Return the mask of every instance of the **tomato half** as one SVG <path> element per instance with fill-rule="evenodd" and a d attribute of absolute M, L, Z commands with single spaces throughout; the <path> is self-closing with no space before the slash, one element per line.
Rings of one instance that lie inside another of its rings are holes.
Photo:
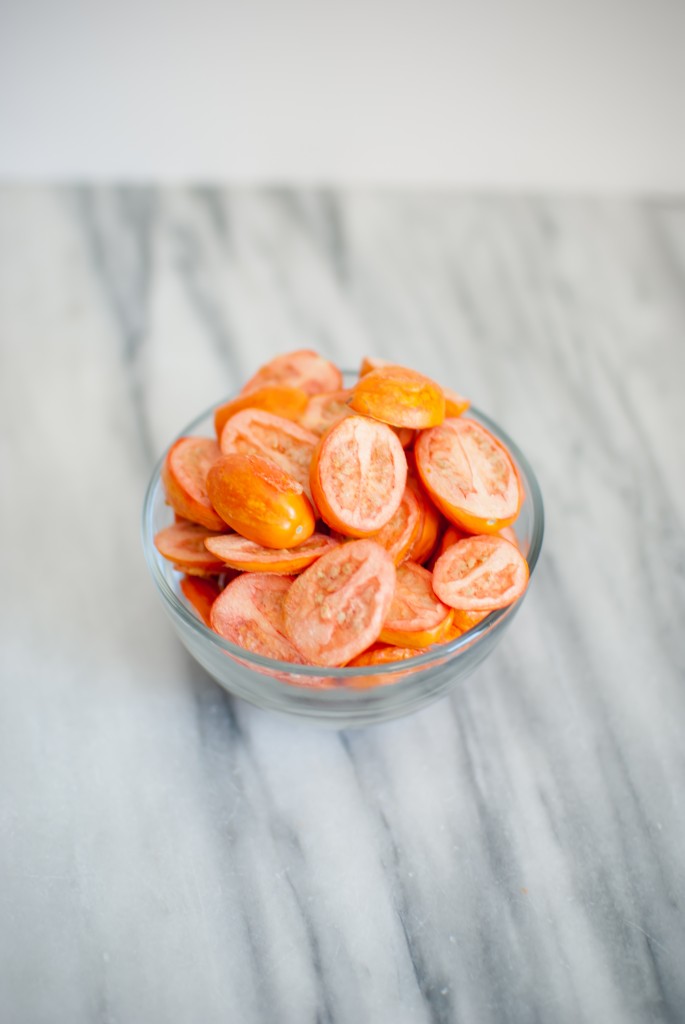
<path fill-rule="evenodd" d="M 380 640 L 402 647 L 423 648 L 442 641 L 452 619 L 452 609 L 439 600 L 433 589 L 431 573 L 416 563 L 406 562 L 397 568 L 397 578 L 393 599 L 380 635 Z"/>
<path fill-rule="evenodd" d="M 396 427 L 426 429 L 442 423 L 445 415 L 445 400 L 442 390 L 438 384 L 416 371 L 400 366 L 390 365 L 370 371 L 361 377 L 354 387 L 350 401 L 351 408 L 360 413 Z"/>
<path fill-rule="evenodd" d="M 210 552 L 230 567 L 241 571 L 264 572 L 292 575 L 302 571 L 314 562 L 327 551 L 337 545 L 338 541 L 326 534 L 314 533 L 309 539 L 294 549 L 275 549 L 265 547 L 237 534 L 232 534 L 208 540 L 207 547 Z"/>
<path fill-rule="evenodd" d="M 419 534 L 422 522 L 422 514 L 421 507 L 414 491 L 406 484 L 399 508 L 391 519 L 378 533 L 374 534 L 373 539 L 387 550 L 397 566 L 407 557 Z"/>
<path fill-rule="evenodd" d="M 296 578 L 284 601 L 285 633 L 311 663 L 329 666 L 343 665 L 377 640 L 392 600 L 396 573 L 391 557 L 381 546 L 370 540 L 359 540 L 343 544 L 328 552 Z"/>
<path fill-rule="evenodd" d="M 515 520 L 520 509 L 522 494 L 516 469 L 508 452 L 494 436 L 476 421 L 462 417 L 445 420 L 441 425 L 422 432 L 415 443 L 414 452 L 419 475 L 433 501 L 449 520 L 469 533 L 495 533 Z"/>
<path fill-rule="evenodd" d="M 207 480 L 208 492 L 213 505 L 223 520 L 242 536 L 264 547 L 282 549 L 296 547 L 310 538 L 315 528 L 315 516 L 311 505 L 300 484 L 268 459 L 248 454 L 229 454 L 221 457 L 210 469 Z"/>
<path fill-rule="evenodd" d="M 290 420 L 298 420 L 306 408 L 309 400 L 307 394 L 300 389 L 286 386 L 272 385 L 259 388 L 245 395 L 241 395 L 217 407 L 214 414 L 215 431 L 218 439 L 220 439 L 223 428 L 228 420 L 237 413 L 248 408 L 263 410 Z"/>
<path fill-rule="evenodd" d="M 239 412 L 227 421 L 222 431 L 220 442 L 221 451 L 224 455 L 237 453 L 258 455 L 269 459 L 301 484 L 308 493 L 309 487 L 309 469 L 314 449 L 319 439 L 317 435 L 294 422 L 263 410 L 249 408 Z"/>
<path fill-rule="evenodd" d="M 332 528 L 348 536 L 363 537 L 376 533 L 390 521 L 400 505 L 406 484 L 407 462 L 400 442 L 388 425 L 355 415 L 345 418 L 332 426 L 322 437 L 314 453 L 310 473 L 311 494 L 322 517 Z"/>
<path fill-rule="evenodd" d="M 180 582 L 180 589 L 188 601 L 192 605 L 206 626 L 211 627 L 210 616 L 212 605 L 222 591 L 215 579 L 205 579 L 190 575 L 185 575 Z"/>
<path fill-rule="evenodd" d="M 309 395 L 338 390 L 342 389 L 342 375 L 339 369 L 331 362 L 312 350 L 302 349 L 278 356 L 263 365 L 248 381 L 242 390 L 242 394 L 269 385 L 284 385 L 301 389 Z"/>
<path fill-rule="evenodd" d="M 162 466 L 161 477 L 168 503 L 182 518 L 198 523 L 211 530 L 224 530 L 225 525 L 212 506 L 207 492 L 206 479 L 210 467 L 220 456 L 221 452 L 216 442 L 207 437 L 181 437 L 169 450 Z"/>
<path fill-rule="evenodd" d="M 433 573 L 433 589 L 441 601 L 453 608 L 468 611 L 487 612 L 508 606 L 523 594 L 527 586 L 529 575 L 528 565 L 517 547 L 501 537 L 485 535 L 468 537 L 450 546 L 436 562 Z"/>
<path fill-rule="evenodd" d="M 205 539 L 221 537 L 221 534 L 186 520 L 180 520 L 158 532 L 154 538 L 154 544 L 163 557 L 174 564 L 177 569 L 190 575 L 198 575 L 202 576 L 220 574 L 224 569 L 224 564 L 205 547 Z M 223 529 L 226 530 L 226 524 L 222 523 Z"/>
<path fill-rule="evenodd" d="M 307 406 L 299 418 L 300 424 L 306 429 L 320 436 L 326 429 L 343 417 L 352 414 L 348 402 L 351 395 L 351 390 L 347 389 L 313 396 L 309 400 Z"/>
<path fill-rule="evenodd" d="M 299 664 L 306 664 L 305 659 L 285 635 L 283 615 L 284 600 L 292 584 L 292 577 L 255 573 L 244 573 L 229 583 L 212 605 L 210 617 L 211 626 L 219 635 L 253 653 L 283 661 Z"/>

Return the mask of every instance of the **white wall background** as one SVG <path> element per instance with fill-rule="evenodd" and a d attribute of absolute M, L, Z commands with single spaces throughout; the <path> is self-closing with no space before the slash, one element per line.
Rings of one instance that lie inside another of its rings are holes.
<path fill-rule="evenodd" d="M 685 4 L 672 0 L 347 0 L 0 0 L 0 176 L 4 178 L 195 178 L 251 181 L 430 183 L 483 187 L 669 191 L 685 189 Z"/>

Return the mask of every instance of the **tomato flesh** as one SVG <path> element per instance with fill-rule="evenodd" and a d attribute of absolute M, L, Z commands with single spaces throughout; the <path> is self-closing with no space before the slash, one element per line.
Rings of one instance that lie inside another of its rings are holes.
<path fill-rule="evenodd" d="M 328 552 L 296 578 L 285 599 L 284 612 L 286 634 L 308 660 L 316 664 L 331 666 L 343 665 L 377 640 L 392 600 L 396 573 L 391 557 L 381 546 L 370 540 L 358 540 L 344 544 Z"/>
<path fill-rule="evenodd" d="M 502 444 L 479 423 L 467 418 L 446 419 L 441 425 L 421 433 L 414 447 L 417 469 L 422 481 L 434 503 L 452 523 L 470 533 L 495 533 L 512 522 L 518 515 L 522 498 L 517 471 L 511 458 Z"/>
<path fill-rule="evenodd" d="M 267 385 L 284 385 L 298 388 L 310 395 L 342 389 L 342 374 L 334 364 L 312 350 L 302 349 L 278 356 L 261 367 L 246 384 L 242 390 L 243 394 Z"/>
<path fill-rule="evenodd" d="M 436 562 L 433 573 L 433 588 L 440 600 L 451 607 L 459 610 L 487 612 L 508 606 L 524 593 L 528 580 L 528 565 L 518 549 L 508 541 L 500 537 L 485 535 L 468 537 L 450 546 Z"/>
<path fill-rule="evenodd" d="M 390 521 L 400 505 L 406 484 L 407 463 L 400 441 L 387 425 L 359 416 L 349 416 L 333 425 L 322 437 L 314 453 L 310 473 L 311 492 L 319 512 L 328 525 L 348 536 L 365 537 L 377 533 Z"/>
<path fill-rule="evenodd" d="M 397 579 L 392 602 L 380 635 L 382 641 L 406 647 L 423 648 L 440 641 L 452 620 L 452 609 L 439 600 L 433 589 L 431 573 L 416 563 L 406 562 L 397 568 Z"/>

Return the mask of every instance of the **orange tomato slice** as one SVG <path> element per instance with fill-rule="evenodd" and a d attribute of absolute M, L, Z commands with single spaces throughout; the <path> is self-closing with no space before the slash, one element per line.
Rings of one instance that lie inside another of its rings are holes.
<path fill-rule="evenodd" d="M 476 421 L 465 418 L 451 418 L 438 426 L 420 433 L 414 448 L 417 468 L 422 481 L 434 503 L 452 523 L 470 533 L 495 533 L 515 520 L 520 509 L 522 494 L 516 469 L 508 452 L 498 440 Z"/>
<path fill-rule="evenodd" d="M 402 647 L 381 643 L 376 643 L 347 663 L 347 667 L 358 667 L 384 664 L 416 657 L 421 653 L 414 648 Z M 382 677 L 375 682 L 383 683 Z"/>
<path fill-rule="evenodd" d="M 223 454 L 253 454 L 269 459 L 301 484 L 305 490 L 309 492 L 309 469 L 314 449 L 319 439 L 317 435 L 294 422 L 263 410 L 249 408 L 239 412 L 228 420 L 223 428 L 219 445 Z"/>
<path fill-rule="evenodd" d="M 160 554 L 182 572 L 192 575 L 204 576 L 221 573 L 225 567 L 223 562 L 209 552 L 205 546 L 205 540 L 218 537 L 222 535 L 198 524 L 184 520 L 180 520 L 158 532 L 154 538 L 155 545 Z"/>
<path fill-rule="evenodd" d="M 279 549 L 294 548 L 310 538 L 315 528 L 315 516 L 311 505 L 300 484 L 271 461 L 256 455 L 235 453 L 223 456 L 210 469 L 207 479 L 207 487 L 211 502 L 223 520 L 242 536 L 262 546 Z"/>
<path fill-rule="evenodd" d="M 294 549 L 279 549 L 267 548 L 237 534 L 233 534 L 210 539 L 206 542 L 208 550 L 230 567 L 241 571 L 260 572 L 293 575 L 304 570 L 328 550 L 338 545 L 338 541 L 328 535 L 314 532 L 309 539 Z"/>
<path fill-rule="evenodd" d="M 209 469 L 222 453 L 215 441 L 202 437 L 184 437 L 176 441 L 169 450 L 162 466 L 161 476 L 168 504 L 183 518 L 199 524 L 211 530 L 224 530 L 225 525 L 212 506 L 207 491 L 206 480 Z"/>
<path fill-rule="evenodd" d="M 263 365 L 248 381 L 242 390 L 243 394 L 268 385 L 284 385 L 301 389 L 309 395 L 341 390 L 343 382 L 340 370 L 331 362 L 312 350 L 302 349 L 278 356 Z"/>
<path fill-rule="evenodd" d="M 458 629 L 462 634 L 467 632 L 486 618 L 491 613 L 488 611 L 469 611 L 458 609 L 454 609 L 453 616 L 453 626 Z"/>
<path fill-rule="evenodd" d="M 210 615 L 212 605 L 222 591 L 215 579 L 205 579 L 190 575 L 185 575 L 180 582 L 181 591 L 205 624 L 211 628 Z"/>
<path fill-rule="evenodd" d="M 313 396 L 309 399 L 306 407 L 298 419 L 302 427 L 320 436 L 326 429 L 343 417 L 352 414 L 347 401 L 351 395 L 351 389 L 347 389 Z"/>
<path fill-rule="evenodd" d="M 214 414 L 215 431 L 218 439 L 220 439 L 223 428 L 228 420 L 237 413 L 247 408 L 260 409 L 290 420 L 299 420 L 306 408 L 309 399 L 306 393 L 300 389 L 286 386 L 272 385 L 259 388 L 245 395 L 241 395 L 217 407 Z"/>
<path fill-rule="evenodd" d="M 484 535 L 467 537 L 450 546 L 436 562 L 433 573 L 433 589 L 441 601 L 453 608 L 468 611 L 492 611 L 509 605 L 524 593 L 529 577 L 528 565 L 518 549 L 508 541 L 498 536 Z"/>
<path fill-rule="evenodd" d="M 435 506 L 414 474 L 410 470 L 407 480 L 407 485 L 411 488 L 419 503 L 421 518 L 419 530 L 408 556 L 409 560 L 422 564 L 426 562 L 435 548 L 442 524 L 444 518 Z"/>
<path fill-rule="evenodd" d="M 425 429 L 439 425 L 445 418 L 445 399 L 441 387 L 424 375 L 405 367 L 390 365 L 370 371 L 360 378 L 353 389 L 350 405 L 353 410 L 395 427 Z"/>
<path fill-rule="evenodd" d="M 310 663 L 328 666 L 342 666 L 377 640 L 391 603 L 395 584 L 396 570 L 391 558 L 383 548 L 372 540 L 358 540 L 341 545 L 328 552 L 296 578 L 285 599 L 284 606 L 285 632 Z"/>
<path fill-rule="evenodd" d="M 445 407 L 445 414 L 446 418 L 451 418 L 458 417 L 468 410 L 471 404 L 470 400 L 462 396 L 456 392 L 447 388 L 443 388 L 446 406 Z"/>
<path fill-rule="evenodd" d="M 407 462 L 400 442 L 388 425 L 360 416 L 349 416 L 334 424 L 321 438 L 313 456 L 310 473 L 311 492 L 320 514 L 328 525 L 348 536 L 363 537 L 377 533 L 390 521 L 400 505 L 406 484 Z"/>
<path fill-rule="evenodd" d="M 399 508 L 391 519 L 378 533 L 374 534 L 373 539 L 387 550 L 397 566 L 407 557 L 417 538 L 421 527 L 422 519 L 421 507 L 414 491 L 406 484 Z"/>
<path fill-rule="evenodd" d="M 227 640 L 259 655 L 297 664 L 306 664 L 305 659 L 285 635 L 283 613 L 284 600 L 292 584 L 292 577 L 255 573 L 244 573 L 229 583 L 212 605 L 210 617 L 211 628 Z"/>
<path fill-rule="evenodd" d="M 431 573 L 416 563 L 406 562 L 397 568 L 397 577 L 393 599 L 380 635 L 380 640 L 400 647 L 423 648 L 442 641 L 452 619 L 452 609 L 438 599 L 433 589 Z"/>

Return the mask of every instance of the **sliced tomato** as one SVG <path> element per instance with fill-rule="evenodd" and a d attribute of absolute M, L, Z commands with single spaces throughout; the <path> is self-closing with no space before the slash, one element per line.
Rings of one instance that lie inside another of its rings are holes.
<path fill-rule="evenodd" d="M 441 514 L 428 496 L 425 490 L 416 476 L 410 471 L 407 480 L 407 486 L 411 488 L 419 503 L 421 519 L 418 534 L 407 557 L 412 561 L 422 564 L 426 562 L 435 548 L 440 531 L 444 520 Z"/>
<path fill-rule="evenodd" d="M 515 520 L 520 509 L 522 494 L 516 469 L 506 449 L 489 431 L 476 421 L 464 417 L 445 420 L 441 425 L 422 432 L 415 443 L 414 452 L 418 471 L 422 481 L 434 503 L 452 523 L 470 533 L 495 533 Z"/>
<path fill-rule="evenodd" d="M 309 395 L 341 390 L 343 382 L 340 370 L 331 362 L 312 350 L 302 349 L 278 356 L 268 362 L 258 370 L 243 388 L 242 394 L 269 385 L 284 385 L 301 389 Z"/>
<path fill-rule="evenodd" d="M 400 647 L 423 648 L 442 641 L 452 619 L 452 609 L 439 600 L 433 590 L 431 573 L 416 563 L 406 562 L 397 568 L 397 577 L 393 599 L 380 635 L 380 640 Z"/>
<path fill-rule="evenodd" d="M 445 414 L 446 418 L 452 418 L 461 416 L 469 408 L 471 404 L 470 400 L 462 396 L 456 392 L 447 388 L 443 388 L 446 403 L 445 410 Z"/>
<path fill-rule="evenodd" d="M 222 591 L 215 579 L 205 579 L 190 575 L 185 575 L 180 582 L 181 591 L 207 627 L 211 627 L 210 618 L 211 608 L 214 602 Z"/>
<path fill-rule="evenodd" d="M 518 549 L 508 541 L 498 536 L 485 535 L 468 537 L 450 546 L 436 562 L 433 574 L 433 589 L 442 602 L 453 608 L 468 611 L 491 611 L 508 606 L 523 594 L 527 586 L 529 574 L 528 565 Z"/>
<path fill-rule="evenodd" d="M 209 469 L 222 453 L 215 441 L 202 437 L 184 437 L 176 441 L 169 450 L 162 466 L 161 477 L 167 500 L 177 514 L 185 519 L 202 525 L 211 530 L 224 530 L 225 525 L 211 504 L 207 491 L 206 480 Z"/>
<path fill-rule="evenodd" d="M 212 539 L 207 542 L 208 550 L 227 565 L 240 571 L 263 572 L 292 575 L 303 571 L 327 551 L 337 545 L 338 541 L 328 535 L 314 532 L 309 539 L 294 549 L 275 549 L 265 547 L 237 534 L 233 534 Z"/>
<path fill-rule="evenodd" d="M 491 613 L 488 611 L 470 611 L 458 609 L 454 609 L 453 620 L 453 626 L 461 631 L 462 634 L 467 632 L 485 619 Z"/>
<path fill-rule="evenodd" d="M 348 536 L 362 537 L 377 533 L 390 521 L 400 505 L 406 484 L 407 462 L 399 440 L 388 425 L 356 415 L 345 418 L 332 426 L 321 438 L 312 458 L 310 477 L 311 491 L 320 514 L 329 526 Z"/>
<path fill-rule="evenodd" d="M 164 558 L 173 563 L 176 568 L 190 575 L 198 575 L 202 576 L 219 574 L 225 569 L 224 563 L 211 554 L 205 546 L 205 539 L 221 537 L 221 534 L 207 529 L 199 524 L 181 520 L 163 529 L 155 535 L 154 542 L 157 549 Z M 227 525 L 223 524 L 225 531 Z"/>
<path fill-rule="evenodd" d="M 306 407 L 299 418 L 300 424 L 306 429 L 320 436 L 330 426 L 345 416 L 350 415 L 351 411 L 348 402 L 351 395 L 351 388 L 313 396 L 309 399 Z"/>
<path fill-rule="evenodd" d="M 223 428 L 228 420 L 237 413 L 247 408 L 260 409 L 290 420 L 298 421 L 306 408 L 309 399 L 306 393 L 300 389 L 286 386 L 272 385 L 259 388 L 245 395 L 241 395 L 217 407 L 214 414 L 215 431 L 218 439 L 220 439 Z"/>
<path fill-rule="evenodd" d="M 223 520 L 242 536 L 262 546 L 279 549 L 294 548 L 308 540 L 314 532 L 316 519 L 312 507 L 300 483 L 269 460 L 256 455 L 246 454 L 230 454 L 220 458 L 209 471 L 207 482 L 210 499 Z"/>
<path fill-rule="evenodd" d="M 378 533 L 374 534 L 373 539 L 384 547 L 388 552 L 397 566 L 407 557 L 417 538 L 422 524 L 422 513 L 420 504 L 412 488 L 407 483 L 402 497 L 400 505 L 393 517 Z"/>
<path fill-rule="evenodd" d="M 351 408 L 357 412 L 393 426 L 414 429 L 427 429 L 443 422 L 445 414 L 445 400 L 441 387 L 433 381 L 421 374 L 405 367 L 390 365 L 370 371 L 360 378 L 354 387 L 350 403 Z"/>
<path fill-rule="evenodd" d="M 299 664 L 306 664 L 305 659 L 285 635 L 283 615 L 284 601 L 292 583 L 292 577 L 258 573 L 245 573 L 233 580 L 221 593 L 212 606 L 210 618 L 211 628 L 221 636 L 253 653 L 283 661 Z"/>
<path fill-rule="evenodd" d="M 222 454 L 253 454 L 269 459 L 301 484 L 308 493 L 309 487 L 309 469 L 314 449 L 319 439 L 317 435 L 296 423 L 263 410 L 255 409 L 246 409 L 239 412 L 227 421 L 222 431 L 220 445 Z"/>
<path fill-rule="evenodd" d="M 417 649 L 382 643 L 375 644 L 348 662 L 346 667 L 358 667 L 385 664 L 417 657 L 421 653 Z M 383 676 L 377 679 L 378 684 L 383 681 Z"/>
<path fill-rule="evenodd" d="M 343 665 L 377 640 L 392 600 L 396 573 L 391 557 L 380 545 L 370 540 L 360 540 L 341 545 L 328 552 L 296 578 L 285 599 L 284 608 L 285 632 L 310 663 L 328 666 Z"/>

